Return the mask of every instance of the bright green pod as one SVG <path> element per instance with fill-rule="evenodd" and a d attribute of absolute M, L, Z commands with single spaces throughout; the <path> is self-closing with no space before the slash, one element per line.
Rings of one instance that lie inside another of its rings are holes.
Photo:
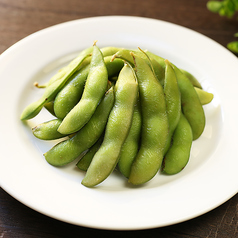
<path fill-rule="evenodd" d="M 214 96 L 213 94 L 199 88 L 195 87 L 194 86 L 196 93 L 197 91 L 197 94 L 202 105 L 204 105 L 208 104 L 212 101 Z"/>
<path fill-rule="evenodd" d="M 107 47 L 104 47 L 100 49 L 104 57 L 108 56 L 112 56 L 113 55 L 121 49 L 121 48 L 109 46 L 105 46 Z"/>
<path fill-rule="evenodd" d="M 181 171 L 187 164 L 189 160 L 192 143 L 193 139 L 193 135 L 191 127 L 189 123 L 183 114 L 181 113 L 180 119 L 178 124 L 174 132 L 173 137 L 173 141 L 172 145 L 169 149 L 164 158 L 162 166 L 162 172 L 170 175 L 175 174 Z"/>
<path fill-rule="evenodd" d="M 90 65 L 90 70 L 86 81 L 84 90 L 82 96 L 80 100 L 77 104 L 66 116 L 63 120 L 58 130 L 61 134 L 70 134 L 75 132 L 79 130 L 87 123 L 94 113 L 99 102 L 105 93 L 106 89 L 107 89 L 108 77 L 107 69 L 104 60 L 103 56 L 99 48 L 94 43 L 94 48 Z"/>
<path fill-rule="evenodd" d="M 86 80 L 90 69 L 90 65 L 88 65 L 83 68 L 75 73 L 71 78 L 69 82 L 57 95 L 54 101 L 54 111 L 57 117 L 61 119 L 63 119 L 72 109 L 79 101 L 82 95 L 85 83 Z"/>
<path fill-rule="evenodd" d="M 180 69 L 181 72 L 186 75 L 186 77 L 190 80 L 194 87 L 196 87 L 202 89 L 202 87 L 200 83 L 195 76 L 190 73 L 187 71 L 183 69 Z"/>
<path fill-rule="evenodd" d="M 56 117 L 54 110 L 54 101 L 49 101 L 51 102 L 46 103 L 44 106 L 47 111 L 51 113 L 50 114 Z"/>
<path fill-rule="evenodd" d="M 97 152 L 94 156 L 90 165 L 82 182 L 83 186 L 92 187 L 97 185 L 106 179 L 112 172 L 117 164 L 122 146 L 128 134 L 131 125 L 134 107 L 138 94 L 138 85 L 132 68 L 126 64 L 125 64 L 120 73 L 117 81 L 115 87 L 115 103 L 109 116 L 105 132 L 104 138 L 102 144 Z"/>
<path fill-rule="evenodd" d="M 139 99 L 136 104 L 134 109 L 132 122 L 129 133 L 122 147 L 120 155 L 118 162 L 118 167 L 121 173 L 127 178 L 129 177 L 131 169 L 132 164 L 138 152 L 140 139 L 141 131 L 141 123 L 142 125 L 141 112 L 140 110 Z"/>
<path fill-rule="evenodd" d="M 73 61 L 67 67 L 66 73 L 60 78 L 56 80 L 47 86 L 41 98 L 35 102 L 32 103 L 25 108 L 22 113 L 20 119 L 23 120 L 27 120 L 31 119 L 37 115 L 41 110 L 44 106 L 47 103 L 53 100 L 57 94 L 63 87 L 67 82 L 69 79 L 80 66 L 85 59 L 90 55 L 87 54 L 82 54 Z"/>
<path fill-rule="evenodd" d="M 181 72 L 185 74 L 188 79 L 190 80 L 194 87 L 198 87 L 202 89 L 202 87 L 200 83 L 195 76 L 190 73 L 187 71 L 183 69 L 180 69 Z M 146 51 L 146 54 L 150 57 L 156 60 L 161 66 L 165 71 L 166 65 L 164 61 L 165 59 L 149 51 Z"/>
<path fill-rule="evenodd" d="M 68 71 L 75 63 L 79 61 L 82 56 L 87 55 L 89 56 L 80 64 L 76 71 L 88 64 L 90 63 L 91 58 L 90 56 L 93 50 L 93 46 L 91 46 L 81 51 L 77 57 L 73 59 L 70 63 L 62 68 L 51 78 L 47 84 L 48 86 L 54 82 L 61 79 L 66 75 Z"/>
<path fill-rule="evenodd" d="M 57 130 L 59 126 L 60 125 L 62 120 L 58 119 L 54 119 L 40 124 L 35 127 L 32 128 L 33 135 L 39 139 L 44 140 L 53 140 L 61 138 L 68 136 L 67 135 L 59 133 Z"/>
<path fill-rule="evenodd" d="M 112 61 L 111 62 L 112 56 L 107 56 L 105 57 L 104 58 L 105 63 L 107 70 L 108 74 L 108 78 L 109 76 L 110 78 L 116 76 L 118 76 L 119 72 L 120 72 L 124 65 L 124 61 L 120 59 L 116 59 Z"/>
<path fill-rule="evenodd" d="M 90 65 L 86 65 L 85 67 L 75 73 L 71 78 L 69 82 L 57 95 L 55 99 L 54 107 L 54 111 L 57 117 L 63 119 L 74 107 L 79 101 L 80 100 L 83 93 L 84 87 L 89 73 L 90 67 Z M 115 59 L 112 63 L 111 60 L 111 56 L 105 56 L 104 59 L 108 74 L 108 77 L 113 77 L 113 76 L 118 74 L 122 67 L 123 67 L 124 63 L 121 59 Z"/>
<path fill-rule="evenodd" d="M 98 141 L 90 148 L 88 150 L 78 162 L 76 165 L 79 169 L 83 171 L 87 171 L 88 167 L 89 167 L 94 156 L 100 147 L 103 140 L 103 137 L 100 137 Z"/>
<path fill-rule="evenodd" d="M 116 59 L 114 58 L 119 58 L 124 60 L 131 64 L 133 67 L 134 65 L 134 61 L 132 55 L 131 57 L 131 52 L 133 52 L 135 53 L 146 61 L 146 62 L 151 68 L 155 75 L 162 85 L 163 85 L 163 83 L 165 75 L 164 70 L 158 62 L 152 57 L 150 57 L 141 50 L 136 50 L 122 49 L 117 52 L 117 53 L 113 55 L 112 60 Z"/>
<path fill-rule="evenodd" d="M 165 61 L 165 59 L 149 51 L 146 51 L 146 53 L 150 58 L 154 58 L 161 66 L 165 71 L 166 65 L 164 59 Z"/>
<path fill-rule="evenodd" d="M 165 70 L 164 91 L 166 104 L 167 116 L 168 114 L 169 130 L 168 139 L 166 145 L 166 147 L 164 153 L 166 153 L 170 146 L 172 136 L 174 131 L 177 126 L 178 122 L 180 118 L 181 106 L 181 100 L 180 91 L 178 86 L 177 79 L 176 75 L 171 64 L 168 60 L 165 60 L 166 67 Z"/>
<path fill-rule="evenodd" d="M 131 184 L 138 185 L 145 183 L 152 179 L 156 174 L 161 166 L 162 161 L 165 147 L 168 136 L 169 125 L 168 124 L 168 119 L 166 110 L 166 106 L 163 88 L 162 86 L 156 78 L 148 64 L 141 58 L 132 53 L 135 60 L 135 71 L 137 76 L 139 87 L 139 91 L 141 107 L 142 121 L 141 142 L 139 151 L 132 165 L 130 175 L 128 180 Z"/>
<path fill-rule="evenodd" d="M 71 162 L 77 158 L 82 152 L 90 148 L 100 137 L 104 131 L 109 115 L 114 103 L 114 92 L 112 86 L 107 92 L 99 104 L 93 115 L 87 124 L 72 137 L 71 138 L 61 142 L 56 145 L 44 154 L 46 161 L 50 164 L 56 166 L 62 166 Z"/>
<path fill-rule="evenodd" d="M 205 127 L 205 114 L 202 105 L 196 92 L 192 84 L 188 78 L 175 66 L 173 65 L 174 70 L 176 74 L 179 87 L 181 94 L 182 111 L 190 124 L 193 132 L 193 140 L 195 140 L 199 138 L 203 132 Z"/>

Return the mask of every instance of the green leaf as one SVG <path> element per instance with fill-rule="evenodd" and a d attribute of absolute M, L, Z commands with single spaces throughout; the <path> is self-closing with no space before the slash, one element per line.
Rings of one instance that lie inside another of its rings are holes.
<path fill-rule="evenodd" d="M 238 0 L 225 0 L 221 1 L 208 1 L 207 6 L 208 10 L 210 10 L 212 12 L 217 13 L 221 16 L 227 17 L 229 18 L 233 17 L 236 11 L 238 11 Z"/>
<path fill-rule="evenodd" d="M 222 7 L 222 2 L 218 1 L 209 1 L 207 4 L 208 11 L 209 10 L 212 12 L 218 13 Z"/>
<path fill-rule="evenodd" d="M 235 53 L 238 53 L 238 41 L 234 41 L 229 43 L 228 42 L 227 47 L 228 49 Z"/>

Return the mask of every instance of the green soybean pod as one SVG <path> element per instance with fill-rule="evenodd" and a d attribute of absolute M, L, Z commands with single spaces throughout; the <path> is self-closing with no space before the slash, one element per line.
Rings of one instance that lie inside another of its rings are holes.
<path fill-rule="evenodd" d="M 90 67 L 90 65 L 86 65 L 85 67 L 75 73 L 71 78 L 69 82 L 57 95 L 55 99 L 54 108 L 55 113 L 57 117 L 63 119 L 74 107 L 79 101 L 81 98 L 84 89 L 85 83 L 89 73 Z M 112 62 L 111 61 L 111 56 L 108 56 L 104 57 L 105 64 L 108 72 L 108 77 L 111 77 L 118 74 L 124 64 L 122 60 L 118 59 L 117 59 Z"/>
<path fill-rule="evenodd" d="M 195 140 L 199 138 L 203 132 L 205 127 L 205 114 L 202 106 L 198 96 L 192 84 L 188 78 L 175 66 L 173 65 L 174 70 L 176 74 L 181 95 L 182 110 L 186 118 L 190 124 L 193 132 L 193 140 Z"/>
<path fill-rule="evenodd" d="M 202 87 L 200 83 L 194 75 L 193 75 L 189 72 L 183 69 L 180 69 L 181 72 L 184 73 L 191 82 L 195 88 L 196 87 L 202 89 Z"/>
<path fill-rule="evenodd" d="M 54 110 L 54 101 L 49 101 L 51 102 L 46 103 L 44 106 L 47 111 L 51 113 L 50 114 L 56 117 Z"/>
<path fill-rule="evenodd" d="M 112 56 L 107 56 L 105 57 L 104 58 L 105 64 L 107 69 L 108 75 L 108 77 L 112 77 L 117 76 L 123 67 L 124 65 L 124 61 L 120 59 L 116 59 L 112 61 L 111 62 Z"/>
<path fill-rule="evenodd" d="M 81 129 L 89 120 L 93 114 L 99 102 L 103 96 L 107 88 L 108 78 L 107 68 L 106 67 L 103 56 L 99 48 L 94 43 L 94 48 L 90 65 L 90 69 L 89 74 L 86 81 L 84 90 L 82 96 L 80 100 L 74 108 L 66 115 L 58 129 L 59 132 L 63 134 L 68 134 L 73 133 Z"/>
<path fill-rule="evenodd" d="M 85 83 L 86 80 L 90 69 L 90 65 L 88 65 L 76 72 L 71 78 L 69 82 L 57 95 L 55 99 L 54 106 L 54 111 L 57 117 L 61 119 L 63 119 L 72 109 L 79 101 L 82 95 Z"/>
<path fill-rule="evenodd" d="M 139 56 L 144 59 L 151 68 L 151 69 L 154 73 L 156 77 L 160 82 L 162 86 L 164 85 L 165 71 L 163 67 L 152 57 L 151 57 L 144 51 L 138 47 L 138 50 L 133 51 L 131 51 L 135 53 Z"/>
<path fill-rule="evenodd" d="M 195 76 L 190 73 L 187 71 L 183 69 L 180 69 L 181 72 L 185 74 L 186 77 L 190 80 L 194 87 L 197 87 L 202 89 L 202 87 L 200 83 Z M 157 55 L 149 51 L 146 51 L 146 54 L 150 57 L 156 60 L 161 66 L 165 71 L 166 65 L 164 61 L 165 59 L 160 56 Z"/>
<path fill-rule="evenodd" d="M 171 141 L 172 136 L 174 131 L 177 126 L 178 122 L 180 118 L 181 106 L 181 100 L 180 91 L 178 86 L 177 79 L 176 75 L 171 64 L 168 60 L 165 60 L 166 67 L 165 70 L 164 91 L 167 111 L 169 126 L 169 131 L 168 138 L 166 146 L 164 153 L 169 149 Z"/>
<path fill-rule="evenodd" d="M 83 186 L 92 187 L 97 185 L 106 179 L 112 172 L 117 164 L 122 146 L 128 134 L 131 125 L 133 113 L 134 106 L 137 98 L 138 90 L 138 85 L 132 68 L 126 64 L 125 64 L 120 73 L 117 81 L 115 87 L 115 103 L 109 116 L 105 132 L 104 138 L 102 144 L 97 152 L 94 156 L 90 165 L 82 182 Z"/>
<path fill-rule="evenodd" d="M 121 48 L 111 46 L 107 46 L 105 47 L 104 47 L 100 49 L 104 57 L 109 56 L 111 56 L 120 50 Z"/>
<path fill-rule="evenodd" d="M 169 127 L 164 94 L 163 87 L 155 77 L 148 64 L 141 58 L 132 53 L 135 60 L 135 69 L 138 81 L 141 107 L 142 121 L 141 141 L 140 148 L 136 157 L 132 165 L 130 175 L 128 180 L 131 184 L 138 185 L 145 183 L 152 179 L 158 171 L 161 165 L 168 135 Z"/>
<path fill-rule="evenodd" d="M 90 148 L 100 137 L 104 131 L 108 118 L 110 112 L 113 106 L 114 102 L 114 92 L 112 86 L 107 92 L 99 104 L 94 114 L 85 126 L 80 130 L 71 138 L 61 142 L 56 145 L 44 154 L 46 161 L 50 164 L 54 166 L 62 166 L 71 162 L 77 158 L 82 152 Z"/>
<path fill-rule="evenodd" d="M 141 131 L 141 123 L 142 125 L 141 113 L 140 108 L 139 101 L 138 99 L 134 109 L 132 122 L 129 133 L 122 147 L 120 155 L 118 162 L 118 167 L 121 173 L 127 178 L 128 178 L 130 173 L 132 164 L 138 152 L 140 139 Z"/>
<path fill-rule="evenodd" d="M 152 57 L 151 58 L 140 49 L 138 50 L 120 49 L 117 53 L 113 55 L 112 60 L 113 60 L 116 58 L 120 58 L 126 61 L 132 65 L 133 67 L 134 65 L 134 61 L 132 55 L 131 57 L 131 52 L 133 52 L 135 53 L 146 61 L 146 62 L 151 68 L 155 75 L 162 85 L 163 85 L 164 75 L 165 77 L 164 70 L 158 62 Z"/>
<path fill-rule="evenodd" d="M 90 55 L 87 54 L 82 54 L 81 56 L 77 58 L 78 59 L 74 61 L 67 67 L 67 71 L 64 75 L 64 76 L 50 84 L 46 87 L 44 92 L 41 98 L 27 106 L 23 111 L 20 117 L 21 120 L 27 120 L 31 119 L 37 115 L 41 110 L 44 106 L 47 103 L 53 100 L 57 94 L 62 88 L 73 74 L 80 66 L 85 59 Z"/>
<path fill-rule="evenodd" d="M 111 61 L 112 61 L 117 58 L 123 59 L 124 60 L 129 63 L 130 63 L 130 65 L 134 66 L 134 62 L 133 58 L 130 53 L 130 50 L 128 49 L 123 48 L 121 49 L 113 55 Z"/>
<path fill-rule="evenodd" d="M 150 57 L 155 59 L 161 66 L 165 71 L 165 69 L 166 65 L 164 61 L 165 59 L 160 56 L 157 55 L 149 51 L 146 51 L 146 54 Z"/>
<path fill-rule="evenodd" d="M 181 113 L 180 119 L 178 124 L 174 132 L 173 137 L 173 141 L 172 145 L 167 152 L 163 161 L 162 168 L 162 172 L 170 175 L 175 174 L 181 171 L 187 164 L 189 160 L 192 143 L 193 139 L 193 135 L 191 127 L 185 116 Z"/>
<path fill-rule="evenodd" d="M 59 133 L 57 130 L 59 126 L 60 125 L 62 120 L 58 119 L 54 119 L 40 124 L 32 128 L 33 135 L 39 139 L 44 140 L 53 140 L 61 138 L 68 136 L 67 135 Z"/>
<path fill-rule="evenodd" d="M 98 141 L 90 148 L 88 150 L 78 162 L 76 165 L 79 169 L 83 171 L 87 171 L 88 167 L 89 167 L 92 160 L 95 154 L 98 150 L 100 147 L 103 140 L 103 137 L 100 137 Z"/>
<path fill-rule="evenodd" d="M 69 64 L 63 67 L 54 75 L 50 79 L 46 86 L 48 86 L 54 82 L 61 79 L 65 76 L 72 66 L 80 60 L 82 56 L 87 55 L 89 56 L 83 61 L 77 70 L 86 65 L 90 62 L 90 56 L 91 54 L 93 50 L 93 46 L 91 46 L 81 51 L 77 57 L 72 60 Z"/>
<path fill-rule="evenodd" d="M 199 88 L 195 87 L 194 87 L 196 92 L 197 92 L 199 99 L 202 105 L 204 105 L 208 104 L 212 101 L 214 96 L 213 94 Z"/>

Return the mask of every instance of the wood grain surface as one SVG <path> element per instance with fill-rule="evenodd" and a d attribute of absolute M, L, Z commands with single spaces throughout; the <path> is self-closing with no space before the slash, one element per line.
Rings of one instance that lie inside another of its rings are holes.
<path fill-rule="evenodd" d="M 238 20 L 221 17 L 216 14 L 209 12 L 206 7 L 207 1 L 203 0 L 148 0 L 144 1 L 134 0 L 102 0 L 98 1 L 94 0 L 7 0 L 0 0 L 0 53 L 21 39 L 37 31 L 53 25 L 67 21 L 89 17 L 111 15 L 117 15 L 140 16 L 163 20 L 181 25 L 201 33 L 209 37 L 215 41 L 226 47 L 227 43 L 234 40 L 234 33 L 238 32 Z M 203 215 L 183 223 L 161 228 L 136 231 L 111 231 L 92 229 L 69 224 L 50 218 L 35 211 L 20 203 L 0 188 L 0 238 L 30 238 L 43 237 L 47 238 L 60 237 L 94 237 L 98 236 L 107 237 L 159 237 L 164 238 L 171 237 L 186 238 L 190 237 L 209 238 L 234 238 L 238 237 L 238 194 L 222 205 L 215 209 Z M 231 181 L 231 183 L 237 183 L 237 181 Z"/>

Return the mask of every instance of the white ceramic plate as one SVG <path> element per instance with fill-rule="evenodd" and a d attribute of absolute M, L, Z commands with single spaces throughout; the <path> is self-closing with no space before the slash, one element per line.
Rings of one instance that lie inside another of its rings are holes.
<path fill-rule="evenodd" d="M 191 219 L 207 212 L 223 203 L 238 192 L 238 155 L 237 144 L 238 98 L 237 94 L 238 64 L 238 59 L 223 47 L 205 36 L 180 26 L 157 20 L 135 17 L 111 16 L 84 19 L 68 22 L 44 29 L 29 36 L 12 46 L 0 56 L 0 77 L 1 83 L 0 106 L 1 110 L 0 127 L 1 138 L 0 145 L 1 150 L 0 165 L 0 183 L 2 188 L 19 201 L 39 212 L 59 220 L 78 225 L 89 227 L 105 229 L 140 229 L 160 227 L 177 223 Z M 131 188 L 121 176 L 114 173 L 105 181 L 95 188 L 90 189 L 80 185 L 84 174 L 75 169 L 75 162 L 65 168 L 54 168 L 46 162 L 42 154 L 48 150 L 56 142 L 46 142 L 35 139 L 31 132 L 31 127 L 48 119 L 48 114 L 44 111 L 27 123 L 20 122 L 19 116 L 26 105 L 35 100 L 42 94 L 42 90 L 33 87 L 33 81 L 45 82 L 61 67 L 77 55 L 79 51 L 92 45 L 94 40 L 98 40 L 98 47 L 111 46 L 117 46 L 131 48 L 140 47 L 151 51 L 171 61 L 179 67 L 188 70 L 198 78 L 207 91 L 214 93 L 214 100 L 208 105 L 204 107 L 207 120 L 205 131 L 201 137 L 193 143 L 190 161 L 186 168 L 180 173 L 173 176 L 157 175 L 147 184 L 138 188 Z"/>

